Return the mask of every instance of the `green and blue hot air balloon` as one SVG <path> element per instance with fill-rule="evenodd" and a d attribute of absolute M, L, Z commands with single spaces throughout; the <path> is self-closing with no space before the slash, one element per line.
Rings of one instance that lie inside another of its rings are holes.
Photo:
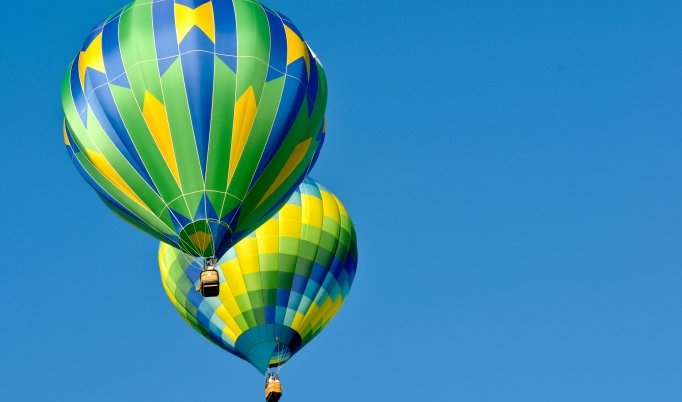
<path fill-rule="evenodd" d="M 273 215 L 287 200 L 303 180 L 323 141 L 327 89 L 324 71 L 298 30 L 288 18 L 252 0 L 138 0 L 128 5 L 95 27 L 87 37 L 81 50 L 67 71 L 62 88 L 62 101 L 65 117 L 63 131 L 64 141 L 77 168 L 107 206 L 127 221 L 164 242 L 196 257 L 220 256 Z"/>

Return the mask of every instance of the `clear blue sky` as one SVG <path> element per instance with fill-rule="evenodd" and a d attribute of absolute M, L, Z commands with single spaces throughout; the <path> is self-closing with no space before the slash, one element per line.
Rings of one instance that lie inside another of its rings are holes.
<path fill-rule="evenodd" d="M 361 263 L 349 300 L 334 322 L 284 369 L 285 401 L 640 402 L 682 402 L 682 63 L 682 1 L 403 1 L 273 0 L 265 3 L 292 17 L 320 57 L 329 76 L 328 138 L 313 176 L 339 195 L 356 221 Z M 204 340 L 182 321 L 163 294 L 156 263 L 157 242 L 120 221 L 103 206 L 70 164 L 62 144 L 59 88 L 63 72 L 91 26 L 124 4 L 119 0 L 10 2 L 4 6 L 0 91 L 3 231 L 2 319 L 0 323 L 0 401 L 183 401 L 209 398 L 216 401 L 262 401 L 262 378 L 254 369 Z M 199 389 L 203 374 L 212 375 L 216 387 Z"/>

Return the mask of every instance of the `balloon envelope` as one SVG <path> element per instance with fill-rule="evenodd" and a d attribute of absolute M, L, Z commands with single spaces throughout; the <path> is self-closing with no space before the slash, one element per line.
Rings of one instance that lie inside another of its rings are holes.
<path fill-rule="evenodd" d="M 140 0 L 130 4 L 95 27 L 87 37 L 81 50 L 67 71 L 62 88 L 62 102 L 65 115 L 64 141 L 78 169 L 108 207 L 130 223 L 191 255 L 208 257 L 222 254 L 239 240 L 263 223 L 283 205 L 303 179 L 322 143 L 327 92 L 323 69 L 293 23 L 284 16 L 251 0 L 166 0 L 158 1 Z"/>
<path fill-rule="evenodd" d="M 278 213 L 223 256 L 219 261 L 220 297 L 204 298 L 195 289 L 202 268 L 201 259 L 193 258 L 174 248 L 162 243 L 159 252 L 160 271 L 166 293 L 178 311 L 190 325 L 221 348 L 249 362 L 261 372 L 284 363 L 323 329 L 340 308 L 349 292 L 357 268 L 357 247 L 354 227 L 344 207 L 336 197 L 312 179 L 306 179 Z"/>

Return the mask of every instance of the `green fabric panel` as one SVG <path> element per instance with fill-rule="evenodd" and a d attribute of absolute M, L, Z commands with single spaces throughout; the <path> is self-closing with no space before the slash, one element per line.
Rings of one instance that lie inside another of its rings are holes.
<path fill-rule="evenodd" d="M 278 275 L 277 280 L 277 287 L 280 289 L 290 290 L 292 285 L 294 276 L 293 271 L 291 272 L 287 272 L 279 271 L 277 275 Z"/>
<path fill-rule="evenodd" d="M 284 79 L 282 78 L 266 83 L 259 103 L 256 117 L 253 125 L 251 129 L 251 134 L 243 152 L 244 157 L 241 158 L 235 172 L 235 177 L 229 187 L 231 194 L 241 198 L 246 194 L 258 165 L 265 147 L 276 116 L 283 87 Z"/>
<path fill-rule="evenodd" d="M 260 178 L 251 190 L 248 197 L 244 201 L 245 208 L 255 208 L 260 202 L 263 196 L 269 189 L 270 185 L 280 173 L 297 145 L 304 139 L 303 134 L 307 125 L 307 102 L 304 100 L 291 129 L 268 166 L 263 172 Z M 259 206 L 258 210 L 266 210 L 270 208 L 268 200 Z M 240 219 L 239 225 L 246 225 L 246 222 L 242 223 L 241 221 L 247 219 Z"/>
<path fill-rule="evenodd" d="M 261 277 L 261 285 L 262 289 L 276 289 L 278 286 L 278 274 L 275 270 L 274 272 L 261 271 L 260 275 Z"/>
<path fill-rule="evenodd" d="M 302 243 L 311 244 L 315 244 L 315 245 L 319 244 L 320 238 L 321 240 L 322 231 L 318 228 L 308 225 L 302 235 L 301 240 Z M 305 249 L 303 255 L 310 258 L 310 254 L 305 253 Z M 302 245 L 301 248 L 304 248 L 308 246 Z"/>
<path fill-rule="evenodd" d="M 168 207 L 181 214 L 186 217 L 190 217 L 194 215 L 194 211 L 190 211 L 186 200 L 184 196 L 176 198 L 168 204 Z"/>
<path fill-rule="evenodd" d="M 264 302 L 266 306 L 276 306 L 277 300 L 277 289 L 276 287 L 271 289 L 267 289 L 263 291 Z M 276 273 L 275 275 L 275 280 L 276 278 Z"/>
<path fill-rule="evenodd" d="M 135 136 L 131 136 L 142 160 L 154 183 L 164 200 L 171 200 L 181 195 L 180 190 L 172 174 L 152 136 L 136 102 L 129 89 L 112 85 L 110 87 L 119 111 L 129 133 L 135 133 Z"/>
<path fill-rule="evenodd" d="M 252 306 L 252 308 L 255 312 L 256 309 L 263 308 L 265 304 L 264 302 L 263 293 L 261 289 L 257 289 L 259 290 L 250 291 L 248 292 L 248 296 Z"/>
<path fill-rule="evenodd" d="M 116 206 L 112 204 L 106 199 L 100 196 L 100 198 L 106 207 L 127 223 L 140 230 L 152 236 L 158 240 L 163 242 L 167 242 L 167 239 L 160 234 L 163 233 L 170 234 L 170 229 L 165 226 L 161 225 L 164 230 L 162 231 L 157 230 L 154 228 L 154 224 L 161 224 L 156 219 L 153 224 L 144 224 L 131 218 L 131 217 L 126 214 L 123 214 L 121 210 Z"/>
<path fill-rule="evenodd" d="M 245 312 L 250 311 L 252 308 L 251 303 L 248 296 L 248 292 L 237 296 L 235 296 L 235 301 L 239 307 L 240 311 Z M 248 286 L 247 289 L 248 291 Z"/>
<path fill-rule="evenodd" d="M 229 160 L 231 145 L 231 135 L 233 127 L 235 96 L 236 75 L 229 68 L 219 57 L 215 57 L 215 68 L 212 117 L 209 144 L 209 149 L 206 172 L 206 189 L 225 193 L 227 189 L 227 165 Z M 219 202 L 211 200 L 218 208 L 222 205 L 224 196 L 222 196 Z"/>
<path fill-rule="evenodd" d="M 264 307 L 259 307 L 255 309 L 254 308 L 253 313 L 257 323 L 257 325 L 263 325 L 267 324 L 267 323 L 265 315 L 265 311 Z"/>
<path fill-rule="evenodd" d="M 243 276 L 246 287 L 246 289 L 250 292 L 254 290 L 259 290 L 262 288 L 261 277 L 259 272 L 254 272 L 256 273 L 246 274 Z"/>
<path fill-rule="evenodd" d="M 313 265 L 314 261 L 306 258 L 299 257 L 297 260 L 296 270 L 295 273 L 302 276 L 307 277 L 309 277 L 312 270 Z"/>
<path fill-rule="evenodd" d="M 182 67 L 179 57 L 167 70 L 161 79 L 165 103 L 169 119 L 169 123 L 182 185 L 183 193 L 204 191 L 204 184 L 196 144 L 194 136 L 188 102 L 183 82 Z M 188 208 L 192 209 L 192 203 Z"/>
<path fill-rule="evenodd" d="M 127 70 L 126 74 L 133 90 L 136 100 L 139 105 L 143 104 L 146 91 L 150 91 L 158 100 L 163 98 L 160 84 L 152 21 L 152 4 L 142 4 L 131 8 L 121 15 L 119 25 L 119 42 L 124 65 Z"/>
<path fill-rule="evenodd" d="M 246 331 L 250 326 L 250 325 L 247 321 L 243 316 L 244 315 L 238 315 L 237 317 L 233 317 L 235 321 L 241 330 Z"/>
<path fill-rule="evenodd" d="M 193 327 L 198 331 L 203 334 L 204 330 L 200 325 L 198 321 L 195 317 L 196 313 L 196 309 L 187 308 L 187 312 L 188 314 L 186 317 L 192 327 Z M 190 305 L 189 307 L 194 307 Z"/>
<path fill-rule="evenodd" d="M 321 237 L 319 242 L 319 246 L 324 249 L 327 250 L 335 250 L 337 246 L 338 240 L 338 236 L 336 235 L 330 234 L 330 233 L 326 231 L 322 231 L 321 233 Z"/>
<path fill-rule="evenodd" d="M 327 233 L 334 236 L 337 236 L 340 230 L 342 230 L 341 224 L 335 220 L 329 217 L 325 216 L 323 221 L 323 225 L 322 229 Z"/>
<path fill-rule="evenodd" d="M 61 90 L 61 96 L 65 120 L 69 128 L 73 134 L 73 138 L 80 149 L 83 149 L 87 140 L 86 129 L 81 120 L 72 97 L 71 90 L 71 75 L 67 73 L 62 81 Z M 69 66 L 67 72 L 73 68 L 73 61 Z M 95 148 L 91 144 L 87 144 L 90 149 Z"/>
<path fill-rule="evenodd" d="M 279 253 L 272 253 L 268 254 L 259 254 L 259 263 L 261 271 L 277 271 L 278 269 L 279 257 Z"/>
<path fill-rule="evenodd" d="M 88 174 L 108 193 L 118 200 L 127 208 L 136 215 L 148 221 L 149 225 L 162 233 L 168 233 L 171 229 L 166 225 L 155 215 L 151 213 L 123 193 L 98 171 L 86 157 L 84 153 L 80 153 L 77 157 L 80 163 Z M 150 199 L 150 207 L 153 207 L 155 203 L 151 201 L 156 201 L 157 207 L 160 200 L 158 198 L 141 178 L 137 177 L 144 185 L 141 190 L 147 189 L 149 191 L 137 193 L 141 199 L 147 201 L 144 196 Z M 125 176 L 121 173 L 122 170 L 130 174 L 138 175 L 122 157 L 117 161 L 119 165 L 123 165 L 120 171 L 117 166 L 112 163 L 114 167 L 125 180 Z M 114 156 L 119 155 L 118 150 L 114 149 Z M 149 192 L 152 192 L 153 196 L 151 198 Z M 96 126 L 92 122 L 91 127 Z M 123 170 L 127 166 L 129 170 Z M 95 120 L 94 115 L 91 120 Z"/>
<path fill-rule="evenodd" d="M 228 193 L 224 199 L 224 202 L 220 209 L 221 216 L 226 214 L 239 206 L 242 202 L 237 198 L 229 194 Z M 236 225 L 232 224 L 233 229 L 233 231 Z M 241 209 L 243 210 L 243 205 Z"/>
<path fill-rule="evenodd" d="M 257 101 L 266 78 L 270 51 L 269 34 L 269 25 L 264 11 L 258 3 L 252 2 L 236 1 L 234 5 L 237 24 L 237 47 L 239 57 L 237 67 L 237 92 L 238 96 L 244 93 L 249 86 L 253 86 Z"/>
<path fill-rule="evenodd" d="M 315 237 L 310 237 L 310 240 L 302 240 L 300 245 L 298 254 L 299 258 L 303 258 L 314 262 L 318 248 L 318 244 L 320 236 Z M 320 233 L 319 229 L 317 233 Z"/>
<path fill-rule="evenodd" d="M 322 266 L 330 266 L 332 262 L 334 254 L 331 252 L 325 249 L 320 247 L 317 252 L 315 260 L 316 263 Z"/>
<path fill-rule="evenodd" d="M 299 240 L 288 237 L 280 236 L 279 241 L 279 251 L 281 254 L 294 255 L 298 254 L 298 246 Z M 279 262 L 283 269 L 286 269 L 286 266 L 282 266 L 283 262 Z M 287 263 L 283 265 L 288 265 Z"/>
<path fill-rule="evenodd" d="M 203 192 L 196 192 L 189 194 L 185 194 L 184 198 L 186 203 L 187 203 L 190 210 L 190 217 L 194 217 L 197 210 L 200 206 L 202 202 L 203 196 Z"/>
<path fill-rule="evenodd" d="M 344 253 L 348 251 L 349 245 L 351 244 L 352 234 L 347 231 L 348 230 L 342 229 L 339 234 L 339 243 L 344 246 L 343 247 L 339 247 L 337 251 L 337 257 L 341 258 L 340 257 L 342 252 Z"/>

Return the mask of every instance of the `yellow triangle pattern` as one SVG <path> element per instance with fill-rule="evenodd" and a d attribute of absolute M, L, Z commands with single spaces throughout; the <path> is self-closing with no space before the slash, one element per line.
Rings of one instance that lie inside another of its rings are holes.
<path fill-rule="evenodd" d="M 180 44 L 192 28 L 196 26 L 209 37 L 211 41 L 215 43 L 215 25 L 213 7 L 212 2 L 208 1 L 194 9 L 183 4 L 175 3 L 175 19 L 177 38 L 177 43 Z"/>
<path fill-rule="evenodd" d="M 131 199 L 144 208 L 149 211 L 149 209 L 146 205 L 135 193 L 123 179 L 110 163 L 106 159 L 102 153 L 86 149 L 86 154 L 88 158 L 98 171 L 102 174 L 118 189 Z"/>
<path fill-rule="evenodd" d="M 264 195 L 256 207 L 257 208 L 287 179 L 299 164 L 300 164 L 307 153 L 312 143 L 312 138 L 308 138 L 307 140 L 298 144 L 295 148 L 287 162 L 279 173 L 275 180 Z"/>
<path fill-rule="evenodd" d="M 146 91 L 143 103 L 143 117 L 162 156 L 174 177 L 177 184 L 181 189 L 181 181 L 178 168 L 170 131 L 166 108 L 164 104 L 148 91 Z"/>
<path fill-rule="evenodd" d="M 234 117 L 228 174 L 228 183 L 230 182 L 234 174 L 247 142 L 257 113 L 257 106 L 253 87 L 250 85 L 237 101 L 234 110 Z"/>
<path fill-rule="evenodd" d="M 81 88 L 84 88 L 84 81 L 87 68 L 92 68 L 102 73 L 106 73 L 103 57 L 102 44 L 102 33 L 100 32 L 93 40 L 85 51 L 81 51 L 78 58 L 78 66 Z"/>
<path fill-rule="evenodd" d="M 307 44 L 291 29 L 285 24 L 284 27 L 286 36 L 287 44 L 287 65 L 291 64 L 295 61 L 303 57 L 305 60 L 307 71 L 307 75 L 310 76 L 310 56 L 308 50 Z"/>

